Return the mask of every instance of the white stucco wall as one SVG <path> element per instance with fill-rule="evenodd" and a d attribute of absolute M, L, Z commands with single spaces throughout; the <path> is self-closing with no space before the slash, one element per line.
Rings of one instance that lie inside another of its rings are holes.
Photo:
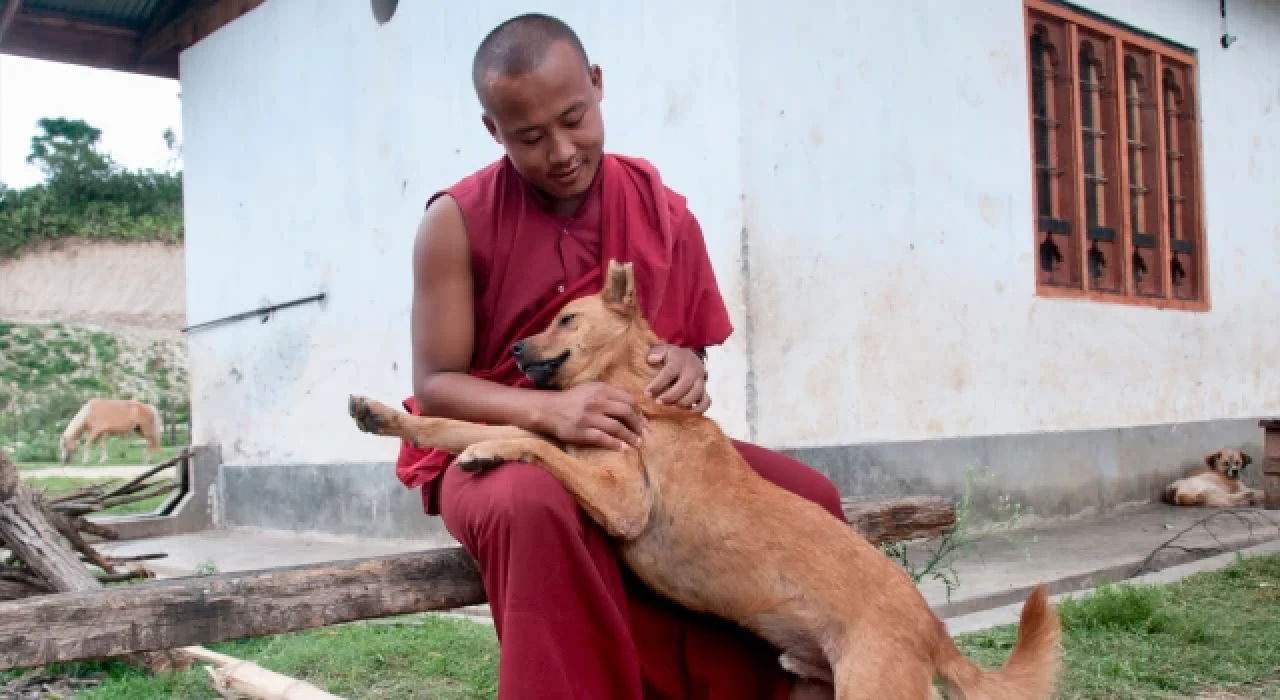
<path fill-rule="evenodd" d="M 1035 297 L 1027 83 L 1021 2 L 825 3 L 821 19 L 763 0 L 740 4 L 745 202 L 750 239 L 760 441 L 777 446 L 803 446 L 1095 428 L 1248 417 L 1280 411 L 1280 375 L 1268 371 L 1280 342 L 1280 266 L 1280 5 L 1259 1 L 1230 3 L 1230 25 L 1240 40 L 1225 52 L 1219 46 L 1218 3 L 1195 0 L 1097 0 L 1082 5 L 1199 50 L 1211 313 L 1199 314 Z"/>
<path fill-rule="evenodd" d="M 390 459 L 395 443 L 357 433 L 345 413 L 345 397 L 356 391 L 395 402 L 410 392 L 408 322 L 411 239 L 427 195 L 501 154 L 481 127 L 468 76 L 473 47 L 492 25 L 520 11 L 545 9 L 573 24 L 604 71 L 608 148 L 651 158 L 674 187 L 688 195 L 701 221 L 738 333 L 712 360 L 714 414 L 732 434 L 783 447 L 1190 421 L 1280 413 L 1280 378 L 1263 372 L 1266 351 L 1280 345 L 1276 312 L 1265 305 L 1280 285 L 1280 199 L 1274 195 L 1280 152 L 1280 9 L 1238 0 L 1230 4 L 1237 45 L 1218 49 L 1216 4 L 1195 0 L 1109 0 L 1085 4 L 1200 50 L 1212 313 L 1198 314 L 1041 299 L 1034 296 L 1025 60 L 1020 2 L 823 4 L 806 13 L 790 12 L 777 0 L 717 0 L 686 9 L 673 0 L 626 4 L 567 0 L 526 5 L 507 0 L 471 6 L 404 2 L 389 25 L 376 26 L 366 4 L 271 0 L 183 54 L 189 324 L 327 290 L 328 304 L 281 311 L 270 323 L 245 322 L 190 336 L 195 441 L 221 443 L 226 461 L 243 464 Z M 755 382 L 747 387 L 748 287 Z M 1072 346 L 1062 347 L 1052 329 L 1068 326 Z M 1135 360 L 1136 347 L 1154 348 L 1151 362 Z"/>
<path fill-rule="evenodd" d="M 700 216 L 722 287 L 741 326 L 737 261 L 740 225 L 736 60 L 732 2 L 705 2 L 677 11 L 677 2 L 633 4 L 487 2 L 477 5 L 404 2 L 392 21 L 381 28 L 372 20 L 367 2 L 323 3 L 302 0 L 271 0 L 184 53 L 182 63 L 190 324 L 328 290 L 328 304 L 284 310 L 266 325 L 254 321 L 219 327 L 190 336 L 194 441 L 221 444 L 228 464 L 391 459 L 397 443 L 358 433 L 345 412 L 348 393 L 363 393 L 394 403 L 411 393 L 408 326 L 411 240 L 428 195 L 502 154 L 483 128 L 468 77 L 473 48 L 492 26 L 514 14 L 538 8 L 558 13 L 578 30 L 603 69 L 608 147 L 642 154 L 654 161 Z M 714 409 L 736 433 L 745 425 L 742 334 L 714 358 Z M 661 41 L 671 48 L 653 54 L 642 47 Z"/>

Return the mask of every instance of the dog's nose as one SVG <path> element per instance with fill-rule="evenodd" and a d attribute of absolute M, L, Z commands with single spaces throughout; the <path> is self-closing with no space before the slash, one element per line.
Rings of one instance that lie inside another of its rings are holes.
<path fill-rule="evenodd" d="M 525 347 L 524 341 L 517 341 L 512 347 L 512 352 L 515 358 L 520 359 L 523 355 Z"/>

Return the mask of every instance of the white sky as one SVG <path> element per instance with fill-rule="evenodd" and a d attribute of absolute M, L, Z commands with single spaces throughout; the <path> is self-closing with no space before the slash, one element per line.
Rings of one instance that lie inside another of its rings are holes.
<path fill-rule="evenodd" d="M 125 168 L 166 170 L 169 156 L 163 137 L 165 128 L 172 128 L 181 144 L 181 118 L 178 81 L 0 55 L 0 181 L 11 187 L 19 188 L 38 183 L 42 178 L 41 171 L 25 162 L 38 118 L 61 117 L 84 120 L 102 131 L 100 147 Z"/>

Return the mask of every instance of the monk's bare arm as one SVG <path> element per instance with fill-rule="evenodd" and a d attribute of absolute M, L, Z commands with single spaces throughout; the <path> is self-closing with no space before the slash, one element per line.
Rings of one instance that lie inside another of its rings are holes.
<path fill-rule="evenodd" d="M 618 400 L 628 398 L 616 390 L 605 387 L 582 387 L 583 391 L 549 392 L 511 387 L 468 375 L 474 346 L 474 292 L 469 243 L 464 220 L 456 202 L 446 194 L 434 200 L 425 213 L 416 236 L 413 257 L 413 294 L 411 313 L 414 394 L 421 414 L 467 421 L 511 425 L 571 442 L 618 448 L 624 440 L 634 443 L 643 421 L 637 409 Z"/>
<path fill-rule="evenodd" d="M 469 245 L 462 214 L 456 202 L 446 194 L 431 203 L 424 215 L 416 236 L 413 264 L 414 291 L 411 312 L 414 390 L 420 413 L 466 421 L 501 423 L 537 431 L 540 398 L 535 391 L 514 388 L 468 375 L 474 343 L 473 286 Z"/>

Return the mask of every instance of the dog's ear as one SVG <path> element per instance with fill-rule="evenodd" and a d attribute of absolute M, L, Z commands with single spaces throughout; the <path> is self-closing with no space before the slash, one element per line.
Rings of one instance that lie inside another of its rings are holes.
<path fill-rule="evenodd" d="M 1219 451 L 1208 455 L 1203 459 L 1206 465 L 1211 468 L 1216 468 L 1216 465 L 1221 456 L 1221 451 Z"/>
<path fill-rule="evenodd" d="M 610 260 L 608 267 L 606 281 L 601 295 L 604 303 L 631 308 L 635 303 L 635 285 L 633 267 L 631 263 L 620 263 L 615 260 Z"/>
<path fill-rule="evenodd" d="M 1247 466 L 1253 462 L 1251 456 L 1244 452 L 1241 452 L 1242 462 L 1242 466 Z"/>

